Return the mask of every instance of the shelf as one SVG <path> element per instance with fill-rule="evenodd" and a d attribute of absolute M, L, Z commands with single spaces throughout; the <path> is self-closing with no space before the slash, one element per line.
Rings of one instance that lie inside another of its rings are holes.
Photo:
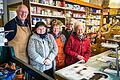
<path fill-rule="evenodd" d="M 87 19 L 96 20 L 101 20 L 99 18 L 95 18 L 94 16 L 94 18 L 90 17 L 87 17 Z"/>
<path fill-rule="evenodd" d="M 53 6 L 45 4 L 35 2 L 31 2 L 30 1 L 31 5 L 35 5 L 47 7 L 60 9 L 66 10 L 70 10 L 73 11 L 86 13 L 86 11 L 84 11 L 73 9 L 62 7 L 57 6 Z"/>
<path fill-rule="evenodd" d="M 100 13 L 90 12 L 90 14 L 99 15 L 103 15 Z"/>
<path fill-rule="evenodd" d="M 76 9 L 65 8 L 65 10 L 68 10 L 78 12 L 86 13 L 87 11 L 76 10 Z"/>
<path fill-rule="evenodd" d="M 85 25 L 88 26 L 101 26 L 99 25 Z"/>
<path fill-rule="evenodd" d="M 93 8 L 102 9 L 102 7 L 101 6 L 90 3 L 85 2 L 78 0 L 64 0 L 67 2 L 78 4 L 85 6 L 92 7 Z"/>
<path fill-rule="evenodd" d="M 30 25 L 32 28 L 30 28 L 34 30 L 35 23 L 34 23 L 35 21 L 33 20 L 36 20 L 36 22 L 40 20 L 41 21 L 47 22 L 46 23 L 46 25 L 49 25 L 51 21 L 55 18 L 59 20 L 65 25 L 66 21 L 67 16 L 68 17 L 75 18 L 76 20 L 80 20 L 85 24 L 86 24 L 86 30 L 87 34 L 91 36 L 90 37 L 94 36 L 91 34 L 97 34 L 97 30 L 98 31 L 101 26 L 102 28 L 102 18 L 103 20 L 102 13 L 102 7 L 97 5 L 95 5 L 91 3 L 84 2 L 80 0 L 52 0 L 58 2 L 58 4 L 56 5 L 52 5 L 46 4 L 35 2 L 30 2 L 32 1 L 36 1 L 34 0 L 23 0 L 23 3 L 28 6 L 28 8 L 30 12 L 30 14 L 28 16 L 29 22 L 31 22 Z M 93 25 L 87 25 L 87 21 L 89 22 L 94 20 Z M 89 21 L 86 19 L 91 19 L 89 18 L 88 18 L 89 16 L 96 17 L 91 20 Z M 63 7 L 59 6 L 60 3 L 63 3 Z M 98 25 L 94 25 L 94 23 L 99 23 Z M 50 1 L 46 2 L 44 3 L 50 3 L 48 2 Z M 92 39 L 91 42 L 92 43 L 93 43 Z M 38 12 L 36 11 L 41 10 Z M 97 18 L 101 17 L 100 18 L 100 19 Z M 78 4 L 78 8 L 77 6 Z M 80 10 L 79 8 L 80 6 Z M 84 8 L 81 8 L 82 7 Z M 60 14 L 57 14 L 58 13 Z M 44 14 L 46 15 L 43 15 Z M 52 15 L 53 14 L 55 15 Z M 92 27 L 89 27 L 90 26 Z"/>
<path fill-rule="evenodd" d="M 120 16 L 120 14 L 115 14 L 113 15 L 102 15 L 105 16 Z"/>
<path fill-rule="evenodd" d="M 86 18 L 74 17 L 72 18 L 79 19 L 86 19 Z"/>
<path fill-rule="evenodd" d="M 35 14 L 31 14 L 31 16 L 43 17 L 56 18 L 66 18 L 63 16 L 59 16 L 47 15 Z"/>
<path fill-rule="evenodd" d="M 45 7 L 55 8 L 60 9 L 65 9 L 65 7 L 54 6 L 46 4 L 39 3 L 35 2 L 30 2 L 31 5 L 43 6 L 42 7 L 44 6 Z"/>

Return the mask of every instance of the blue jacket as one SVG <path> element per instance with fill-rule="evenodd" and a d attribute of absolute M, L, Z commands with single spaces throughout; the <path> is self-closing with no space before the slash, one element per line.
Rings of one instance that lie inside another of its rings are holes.
<path fill-rule="evenodd" d="M 28 23 L 29 25 L 28 20 L 25 20 L 24 24 L 22 24 L 22 22 L 18 19 L 17 15 L 16 17 L 12 19 L 12 20 L 5 24 L 4 28 L 6 32 L 7 31 L 10 30 L 14 30 L 14 32 L 10 32 L 4 37 L 8 39 L 8 41 L 11 41 L 15 36 L 17 32 L 17 25 L 21 26 L 25 26 L 28 27 Z"/>

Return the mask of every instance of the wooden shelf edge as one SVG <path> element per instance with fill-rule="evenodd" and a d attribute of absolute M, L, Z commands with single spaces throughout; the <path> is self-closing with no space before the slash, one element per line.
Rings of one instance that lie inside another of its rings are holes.
<path fill-rule="evenodd" d="M 34 2 L 30 2 L 30 4 L 35 5 L 47 7 L 55 8 L 62 9 L 66 9 L 64 7 L 54 6 L 45 4 Z"/>
<path fill-rule="evenodd" d="M 86 21 L 86 18 L 74 17 L 72 18 L 79 19 L 85 19 Z"/>
<path fill-rule="evenodd" d="M 78 4 L 85 6 L 96 8 L 101 9 L 103 9 L 101 6 L 90 3 L 81 1 L 76 0 L 78 1 L 73 1 L 65 0 L 65 1 Z M 45 4 L 34 2 L 30 2 L 31 4 L 36 5 L 46 6 L 51 7 L 64 9 L 64 7 L 53 6 Z"/>
<path fill-rule="evenodd" d="M 78 12 L 87 13 L 87 11 L 76 10 L 76 9 L 65 8 L 65 10 L 75 11 Z"/>
<path fill-rule="evenodd" d="M 31 14 L 31 16 L 35 16 L 46 17 L 57 18 L 66 18 L 63 16 L 57 16 L 47 15 L 35 14 Z"/>
<path fill-rule="evenodd" d="M 34 2 L 30 2 L 30 4 L 35 5 L 47 7 L 56 8 L 65 10 L 69 10 L 81 12 L 86 13 L 86 11 L 77 10 L 64 7 L 54 6 L 49 5 L 40 3 Z"/>
<path fill-rule="evenodd" d="M 68 8 L 64 7 L 54 6 L 45 4 L 34 2 L 30 2 L 31 5 L 35 5 L 47 7 L 60 9 L 67 10 L 75 11 L 78 12 L 87 13 L 87 11 L 84 11 L 73 9 Z M 92 13 L 91 11 L 91 14 L 102 15 L 99 13 Z M 86 3 L 89 5 L 83 5 L 86 6 L 91 5 L 89 4 L 91 3 Z M 82 4 L 83 3 L 79 4 L 82 5 Z M 92 5 L 94 5 L 93 3 Z M 95 6 L 94 8 L 96 8 Z M 85 3 L 85 2 L 84 1 L 84 3 Z M 100 9 L 100 8 L 99 7 L 99 9 Z"/>
<path fill-rule="evenodd" d="M 103 9 L 101 6 L 90 3 L 77 0 L 76 1 L 74 0 L 73 1 L 69 0 L 66 0 L 64 1 L 69 2 L 79 4 L 85 6 L 91 7 L 94 8 Z"/>

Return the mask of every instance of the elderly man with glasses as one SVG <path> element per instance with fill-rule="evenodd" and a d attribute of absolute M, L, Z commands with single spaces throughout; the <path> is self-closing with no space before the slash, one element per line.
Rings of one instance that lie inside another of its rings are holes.
<path fill-rule="evenodd" d="M 13 30 L 15 32 L 11 32 L 9 33 L 4 37 L 6 37 L 8 41 L 8 45 L 13 47 L 15 52 L 15 56 L 20 59 L 27 63 L 28 63 L 27 51 L 26 50 L 27 45 L 29 37 L 31 33 L 31 32 L 30 28 L 28 24 L 28 20 L 26 19 L 28 15 L 29 12 L 27 7 L 26 6 L 22 4 L 23 5 L 19 5 L 16 10 L 17 16 L 7 23 L 4 28 L 5 28 L 5 31 Z"/>

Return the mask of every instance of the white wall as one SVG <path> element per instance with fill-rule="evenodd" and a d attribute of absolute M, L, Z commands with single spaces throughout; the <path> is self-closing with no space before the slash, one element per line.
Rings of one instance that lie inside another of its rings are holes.
<path fill-rule="evenodd" d="M 7 0 L 7 3 L 8 5 L 20 2 L 24 1 L 22 0 Z"/>
<path fill-rule="evenodd" d="M 4 23 L 4 25 L 7 21 L 7 0 L 3 0 L 3 4 L 4 2 L 3 6 L 4 10 L 3 8 L 4 12 L 3 18 L 4 20 L 3 19 Z"/>
<path fill-rule="evenodd" d="M 8 22 L 8 18 L 7 5 L 8 5 L 20 2 L 22 2 L 22 0 L 3 0 L 4 2 L 4 18 L 3 16 L 4 20 L 4 25 Z"/>

